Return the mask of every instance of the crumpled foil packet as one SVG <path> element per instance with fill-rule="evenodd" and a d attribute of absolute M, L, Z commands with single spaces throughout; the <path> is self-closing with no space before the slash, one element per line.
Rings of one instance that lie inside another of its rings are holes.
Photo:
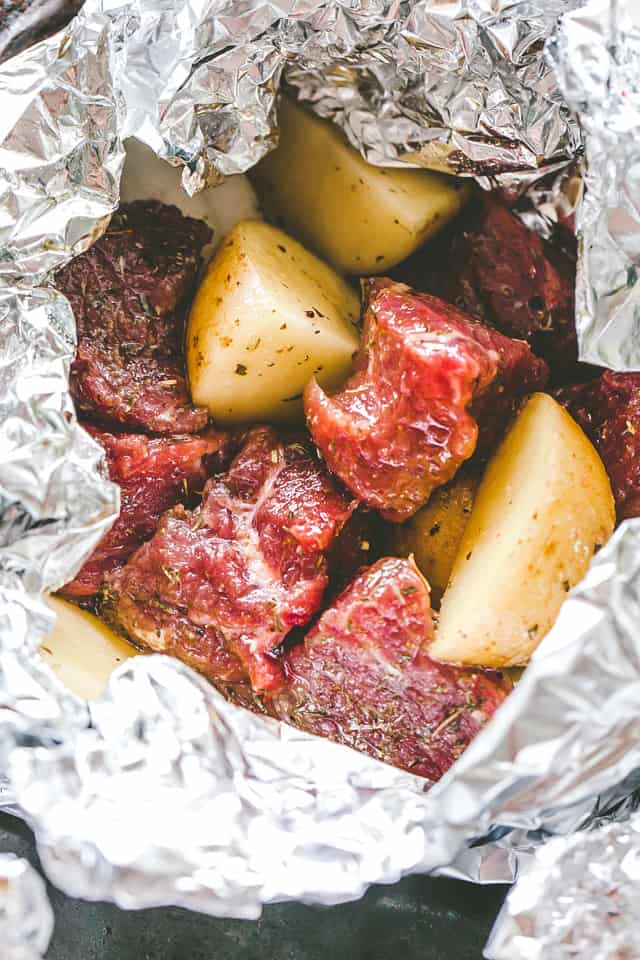
<path fill-rule="evenodd" d="M 0 302 L 0 767 L 9 774 L 1 803 L 15 804 L 34 827 L 43 864 L 56 883 L 68 892 L 134 907 L 173 903 L 225 916 L 256 916 L 265 902 L 288 898 L 329 904 L 358 897 L 371 882 L 391 882 L 408 872 L 439 870 L 480 882 L 509 881 L 540 839 L 630 811 L 640 763 L 635 727 L 640 673 L 634 633 L 639 611 L 640 521 L 627 523 L 598 556 L 513 694 L 448 775 L 427 793 L 422 780 L 339 746 L 234 708 L 182 664 L 159 657 L 138 657 L 119 668 L 101 700 L 88 704 L 65 690 L 36 653 L 52 622 L 40 595 L 72 577 L 117 512 L 117 489 L 106 481 L 100 452 L 77 425 L 66 387 L 74 345 L 72 317 L 66 301 L 44 284 L 50 272 L 96 239 L 117 204 L 124 139 L 133 133 L 168 161 L 184 165 L 183 183 L 190 190 L 253 165 L 276 141 L 276 87 L 285 79 L 322 113 L 330 113 L 372 161 L 423 163 L 527 192 L 548 222 L 570 215 L 554 184 L 566 184 L 581 151 L 581 130 L 568 111 L 542 50 L 560 14 L 578 8 L 571 0 L 291 2 L 183 0 L 159 7 L 154 0 L 89 0 L 69 29 L 0 67 L 0 276 L 6 284 Z"/>
<path fill-rule="evenodd" d="M 0 854 L 0 940 L 3 960 L 41 960 L 47 951 L 53 930 L 54 922 L 53 912 L 48 900 L 43 880 L 28 862 L 11 854 Z"/>
<path fill-rule="evenodd" d="M 626 822 L 604 827 L 594 832 L 584 832 L 550 841 L 538 850 L 533 861 L 507 897 L 494 932 L 485 950 L 488 960 L 593 960 L 634 960 L 640 953 L 640 932 L 636 923 L 640 899 L 640 816 L 636 815 Z"/>

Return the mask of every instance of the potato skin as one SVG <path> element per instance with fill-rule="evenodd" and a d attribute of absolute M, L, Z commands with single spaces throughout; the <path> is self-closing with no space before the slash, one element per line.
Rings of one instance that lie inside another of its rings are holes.
<path fill-rule="evenodd" d="M 188 323 L 186 339 L 187 366 L 193 402 L 206 406 L 217 423 L 234 425 L 250 422 L 294 422 L 302 419 L 302 391 L 314 375 L 332 391 L 351 373 L 353 356 L 359 345 L 359 300 L 357 292 L 331 268 L 282 231 L 262 221 L 250 220 L 236 224 L 214 257 L 194 299 Z"/>
<path fill-rule="evenodd" d="M 602 463 L 592 444 L 572 418 L 547 394 L 532 395 L 488 465 L 478 489 L 471 514 L 458 550 L 450 580 L 441 604 L 438 629 L 429 655 L 447 662 L 498 668 L 524 665 L 554 623 L 566 594 L 584 576 L 595 550 L 611 536 L 616 518 L 610 484 Z"/>
<path fill-rule="evenodd" d="M 450 483 L 435 490 L 427 504 L 403 524 L 389 526 L 390 548 L 393 552 L 405 557 L 413 555 L 418 567 L 431 586 L 433 605 L 438 605 L 446 588 L 465 529 L 470 516 L 479 479 L 477 475 L 463 468 Z"/>
<path fill-rule="evenodd" d="M 384 273 L 406 258 L 457 215 L 471 195 L 471 184 L 467 181 L 420 169 L 374 166 L 366 162 L 335 125 L 317 116 L 284 96 L 279 105 L 280 145 L 260 162 L 251 176 L 266 214 L 291 232 L 342 272 L 361 276 Z"/>

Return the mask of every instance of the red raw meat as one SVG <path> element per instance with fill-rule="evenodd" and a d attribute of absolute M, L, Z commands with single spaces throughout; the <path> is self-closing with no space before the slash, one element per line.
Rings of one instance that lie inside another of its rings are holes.
<path fill-rule="evenodd" d="M 135 553 L 126 565 L 109 579 L 110 598 L 105 611 L 108 618 L 138 644 L 179 657 L 219 684 L 243 682 L 248 675 L 256 693 L 272 687 L 281 681 L 281 670 L 275 651 L 292 628 L 305 625 L 319 609 L 328 580 L 325 553 L 356 505 L 342 493 L 308 447 L 299 442 L 282 442 L 270 427 L 252 428 L 227 474 L 212 477 L 207 484 L 201 506 L 191 512 L 179 507 L 164 515 L 155 536 Z"/>
<path fill-rule="evenodd" d="M 524 224 L 495 193 L 488 193 L 434 244 L 429 246 L 412 269 L 419 289 L 426 289 L 459 307 L 471 316 L 492 326 L 508 336 L 527 340 L 538 355 L 545 358 L 554 371 L 565 377 L 574 373 L 577 361 L 577 343 L 575 327 L 575 258 L 545 242 Z"/>
<path fill-rule="evenodd" d="M 510 682 L 498 674 L 452 667 L 431 661 L 426 653 L 434 632 L 428 585 L 411 561 L 387 557 L 361 573 L 319 620 L 303 644 L 290 650 L 284 658 L 285 684 L 270 698 L 276 716 L 310 733 L 329 738 L 433 781 L 438 780 L 461 754 L 512 688 Z"/>
<path fill-rule="evenodd" d="M 548 373 L 545 363 L 534 356 L 525 342 L 512 340 L 476 322 L 452 306 L 428 294 L 415 294 L 408 286 L 387 280 L 369 281 L 363 337 L 354 375 L 335 396 L 329 398 L 314 379 L 305 390 L 305 413 L 312 436 L 329 467 L 362 502 L 379 509 L 388 520 L 401 521 L 412 515 L 428 498 L 433 489 L 451 479 L 463 461 L 475 452 L 480 425 L 480 444 L 485 450 L 499 438 L 522 397 L 544 385 Z"/>
<path fill-rule="evenodd" d="M 602 459 L 610 480 L 616 504 L 618 521 L 633 517 L 640 516 L 640 374 L 605 371 L 600 377 L 588 383 L 566 387 L 556 392 L 557 399 L 566 406 L 572 415 L 592 440 Z"/>
<path fill-rule="evenodd" d="M 85 253 L 77 257 L 56 274 L 55 285 L 69 299 L 76 319 L 79 345 L 71 370 L 71 391 L 78 409 L 91 418 L 116 426 L 162 434 L 197 433 L 209 422 L 207 410 L 191 405 L 185 374 L 183 352 L 184 319 L 181 311 L 201 265 L 200 250 L 211 239 L 211 232 L 204 222 L 182 216 L 178 209 L 151 200 L 124 205 L 113 218 L 107 232 Z"/>
<path fill-rule="evenodd" d="M 85 428 L 105 450 L 110 479 L 119 485 L 121 493 L 120 513 L 114 525 L 101 541 L 74 580 L 63 588 L 62 593 L 73 599 L 87 601 L 97 594 L 107 574 L 124 564 L 135 550 L 155 533 L 162 513 L 179 502 L 186 503 L 202 490 L 209 474 L 203 460 L 210 466 L 223 466 L 228 449 L 228 439 L 225 434 L 210 429 L 202 435 L 151 439 L 139 434 L 116 434 L 85 424 Z"/>

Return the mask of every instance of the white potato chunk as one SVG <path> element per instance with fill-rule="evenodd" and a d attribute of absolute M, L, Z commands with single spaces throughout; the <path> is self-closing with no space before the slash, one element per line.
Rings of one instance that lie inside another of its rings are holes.
<path fill-rule="evenodd" d="M 182 166 L 174 166 L 159 157 L 147 146 L 134 138 L 130 138 L 125 142 L 126 158 L 121 183 L 121 202 L 153 199 L 178 207 L 184 215 L 205 221 L 213 232 L 212 242 L 203 248 L 203 259 L 207 262 L 232 227 L 241 220 L 258 216 L 255 193 L 247 177 L 240 175 L 230 176 L 217 186 L 205 188 L 190 198 L 181 185 Z"/>
<path fill-rule="evenodd" d="M 339 128 L 284 97 L 279 104 L 280 140 L 278 148 L 263 159 L 251 174 L 266 213 L 343 272 L 362 275 L 383 273 L 406 258 L 456 215 L 470 196 L 470 184 L 466 181 L 418 169 L 372 166 L 349 144 Z"/>
<path fill-rule="evenodd" d="M 613 496 L 605 469 L 592 444 L 568 413 L 547 394 L 535 394 L 528 400 L 486 470 L 478 490 L 442 603 L 436 636 L 429 653 L 438 660 L 489 667 L 524 665 L 555 621 L 567 592 L 583 577 L 596 548 L 606 542 L 613 530 L 615 519 Z"/>
<path fill-rule="evenodd" d="M 136 651 L 95 617 L 59 597 L 48 597 L 47 602 L 58 617 L 53 631 L 41 645 L 40 651 L 47 662 L 65 685 L 75 694 L 86 699 L 94 699 L 102 693 L 113 670 L 128 658 L 136 655 Z"/>
<path fill-rule="evenodd" d="M 451 482 L 435 490 L 426 505 L 404 523 L 390 525 L 390 547 L 393 552 L 405 557 L 412 555 L 419 569 L 430 584 L 432 601 L 437 606 L 446 588 L 468 520 L 471 514 L 478 478 L 476 474 L 462 468 Z"/>
<path fill-rule="evenodd" d="M 217 423 L 233 423 L 264 420 L 270 422 L 290 421 L 302 418 L 302 390 L 314 375 L 325 389 L 335 389 L 351 372 L 352 358 L 359 341 L 358 329 L 359 303 L 357 294 L 334 270 L 280 230 L 261 221 L 249 220 L 237 225 L 228 236 L 207 271 L 194 300 L 187 328 L 187 364 L 193 402 L 207 407 Z"/>

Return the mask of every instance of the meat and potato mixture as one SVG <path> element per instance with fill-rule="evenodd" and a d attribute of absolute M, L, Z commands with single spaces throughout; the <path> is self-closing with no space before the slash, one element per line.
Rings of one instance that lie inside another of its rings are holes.
<path fill-rule="evenodd" d="M 640 514 L 640 376 L 601 372 L 578 362 L 573 296 L 575 265 L 571 240 L 544 241 L 525 226 L 501 195 L 472 189 L 471 183 L 422 171 L 371 168 L 331 125 L 285 99 L 281 143 L 251 174 L 265 218 L 237 221 L 204 269 L 202 252 L 213 242 L 208 225 L 150 197 L 123 204 L 101 239 L 57 274 L 57 286 L 71 301 L 79 329 L 70 386 L 82 423 L 105 452 L 106 469 L 122 491 L 120 517 L 62 595 L 93 613 L 136 648 L 180 657 L 235 702 L 435 781 L 447 771 L 509 693 L 513 682 L 506 668 L 523 666 L 555 621 L 561 604 L 619 520 Z"/>

